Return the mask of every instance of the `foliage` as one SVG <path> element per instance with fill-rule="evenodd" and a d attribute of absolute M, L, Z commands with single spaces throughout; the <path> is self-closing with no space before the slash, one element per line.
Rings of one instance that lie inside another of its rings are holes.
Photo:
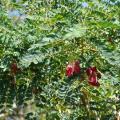
<path fill-rule="evenodd" d="M 120 23 L 119 25 L 120 17 L 119 1 L 114 3 L 114 1 L 107 2 L 98 0 L 94 1 L 88 1 L 84 2 L 79 0 L 43 0 L 19 0 L 15 1 L 3 0 L 0 3 L 0 73 L 0 107 L 1 113 L 6 112 L 8 116 L 12 114 L 22 106 L 25 109 L 28 105 L 33 109 L 25 110 L 24 118 L 26 119 L 69 120 L 91 120 L 98 119 L 105 120 L 107 119 L 111 120 L 115 118 L 120 109 L 120 90 L 119 92 L 120 83 Z M 96 66 L 98 71 L 101 73 L 102 77 L 99 81 L 101 87 L 94 87 L 88 84 L 87 76 L 85 72 L 86 68 L 91 66 Z M 80 61 L 81 72 L 79 77 L 67 78 L 65 73 L 67 64 L 76 60 Z M 14 109 L 14 104 L 16 105 Z M 13 63 L 14 67 L 12 68 Z"/>

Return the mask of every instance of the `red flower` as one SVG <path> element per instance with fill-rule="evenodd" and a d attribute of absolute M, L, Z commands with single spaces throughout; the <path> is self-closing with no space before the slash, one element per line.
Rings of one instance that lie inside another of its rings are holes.
<path fill-rule="evenodd" d="M 80 70 L 79 61 L 77 61 L 74 63 L 74 67 L 73 70 L 74 68 L 73 72 L 74 70 L 74 75 L 76 75 L 80 73 Z"/>
<path fill-rule="evenodd" d="M 88 82 L 90 85 L 99 87 L 100 85 L 97 79 L 96 75 L 92 74 L 94 75 L 89 76 L 89 78 Z"/>
<path fill-rule="evenodd" d="M 73 76 L 73 65 L 72 64 L 68 64 L 66 68 L 66 76 L 69 77 Z"/>
<path fill-rule="evenodd" d="M 101 78 L 101 74 L 97 71 L 96 67 L 89 67 L 86 71 L 87 74 L 89 79 L 88 80 L 89 84 L 93 85 L 94 86 L 100 86 L 99 82 L 98 82 L 97 78 Z"/>
<path fill-rule="evenodd" d="M 91 67 L 91 68 L 93 72 L 97 72 L 97 71 L 96 67 Z"/>
<path fill-rule="evenodd" d="M 86 72 L 88 76 L 93 74 L 93 72 L 91 68 L 91 67 L 87 69 Z"/>
<path fill-rule="evenodd" d="M 89 67 L 86 71 L 86 72 L 88 76 L 93 74 L 94 73 L 98 72 L 97 71 L 96 67 Z"/>
<path fill-rule="evenodd" d="M 72 63 L 67 65 L 66 70 L 66 76 L 68 77 L 72 77 L 73 75 L 77 75 L 81 72 L 80 71 L 79 61 L 76 61 Z"/>

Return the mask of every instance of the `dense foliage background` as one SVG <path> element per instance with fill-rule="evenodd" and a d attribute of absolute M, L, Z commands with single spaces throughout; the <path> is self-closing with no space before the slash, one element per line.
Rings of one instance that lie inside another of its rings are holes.
<path fill-rule="evenodd" d="M 105 1 L 99 0 L 33 0 L 1 0 L 0 3 L 0 114 L 0 120 L 4 119 L 23 120 L 86 120 L 119 120 L 120 108 L 120 8 L 119 10 L 120 1 L 118 0 Z M 99 81 L 100 85 L 99 87 L 95 87 L 88 84 L 88 79 L 85 70 L 91 66 L 96 66 L 97 70 L 101 73 L 101 78 Z M 70 78 L 66 77 L 66 65 L 76 60 L 80 61 L 81 72 L 79 76 Z"/>

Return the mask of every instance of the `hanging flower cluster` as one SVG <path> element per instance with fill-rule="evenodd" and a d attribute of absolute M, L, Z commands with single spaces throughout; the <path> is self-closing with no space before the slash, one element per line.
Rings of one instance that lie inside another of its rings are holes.
<path fill-rule="evenodd" d="M 100 71 L 99 73 L 96 67 L 90 67 L 86 69 L 86 73 L 88 77 L 88 83 L 93 86 L 99 87 L 100 86 L 100 82 L 99 84 L 98 79 L 102 78 L 101 77 Z M 80 65 L 79 61 L 75 61 L 75 62 L 68 64 L 66 68 L 66 76 L 69 78 L 75 76 L 75 75 L 79 75 L 81 71 L 80 72 L 81 69 L 79 63 Z"/>
<path fill-rule="evenodd" d="M 100 86 L 100 83 L 98 81 L 99 78 L 101 78 L 101 74 L 97 71 L 96 67 L 90 67 L 88 68 L 87 68 L 86 72 L 88 76 L 88 81 L 90 85 L 96 86 Z"/>
<path fill-rule="evenodd" d="M 13 75 L 17 74 L 18 71 L 20 71 L 20 67 L 19 69 L 18 66 L 16 62 L 17 61 L 14 61 L 11 63 L 10 70 Z"/>
<path fill-rule="evenodd" d="M 66 75 L 67 77 L 71 77 L 75 75 L 78 75 L 80 72 L 80 68 L 79 63 L 80 65 L 79 61 L 75 61 L 75 62 L 68 64 L 66 68 Z"/>
<path fill-rule="evenodd" d="M 12 63 L 11 66 L 11 73 L 16 74 L 18 70 L 17 64 L 16 63 Z"/>

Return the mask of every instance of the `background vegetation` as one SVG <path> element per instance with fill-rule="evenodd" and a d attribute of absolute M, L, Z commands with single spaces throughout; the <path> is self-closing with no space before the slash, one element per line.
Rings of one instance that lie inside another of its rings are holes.
<path fill-rule="evenodd" d="M 97 0 L 26 0 L 1 0 L 0 3 L 0 113 L 0 119 L 11 119 L 15 120 L 19 119 L 34 120 L 113 120 L 118 119 L 120 111 L 120 8 L 119 10 L 120 0 L 114 0 L 107 1 Z M 99 81 L 100 85 L 99 87 L 95 87 L 88 84 L 88 79 L 85 70 L 91 66 L 96 66 L 97 70 L 101 73 L 101 78 Z M 80 75 L 75 77 L 69 78 L 66 75 L 66 66 L 70 63 L 79 59 L 81 70 Z"/>

